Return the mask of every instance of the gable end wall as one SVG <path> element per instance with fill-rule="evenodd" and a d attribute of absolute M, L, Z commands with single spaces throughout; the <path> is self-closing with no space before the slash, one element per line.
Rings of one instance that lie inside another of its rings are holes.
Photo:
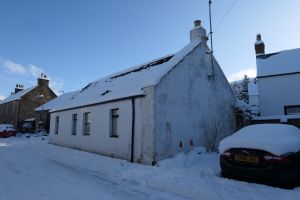
<path fill-rule="evenodd" d="M 235 101 L 235 97 L 231 89 L 227 80 L 217 62 L 215 62 L 214 69 L 215 76 L 213 81 L 208 81 L 208 76 L 210 64 L 210 55 L 205 53 L 210 49 L 205 45 L 201 45 L 196 48 L 171 70 L 159 83 L 156 87 L 155 94 L 155 134 L 154 138 L 155 142 L 155 155 L 158 161 L 175 155 L 180 152 L 179 143 L 182 142 L 184 151 L 190 151 L 190 141 L 193 141 L 194 146 L 205 146 L 214 136 L 214 132 L 217 128 L 218 132 L 217 141 L 235 131 L 235 117 L 233 107 Z M 218 142 L 215 145 L 217 149 Z"/>

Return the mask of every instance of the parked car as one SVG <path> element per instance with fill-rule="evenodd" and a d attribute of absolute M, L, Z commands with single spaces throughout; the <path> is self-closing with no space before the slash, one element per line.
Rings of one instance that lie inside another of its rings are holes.
<path fill-rule="evenodd" d="M 24 132 L 24 133 L 33 131 L 33 128 L 32 123 L 28 122 L 25 122 L 22 126 L 22 132 Z"/>
<path fill-rule="evenodd" d="M 4 138 L 12 136 L 16 136 L 16 130 L 12 124 L 0 124 L 0 137 Z"/>
<path fill-rule="evenodd" d="M 219 146 L 220 156 L 221 174 L 224 177 L 253 182 L 258 182 L 265 183 L 269 185 L 288 187 L 292 187 L 300 182 L 300 129 L 291 125 L 275 124 L 262 124 L 260 125 L 253 125 L 243 128 L 232 135 L 222 140 Z"/>

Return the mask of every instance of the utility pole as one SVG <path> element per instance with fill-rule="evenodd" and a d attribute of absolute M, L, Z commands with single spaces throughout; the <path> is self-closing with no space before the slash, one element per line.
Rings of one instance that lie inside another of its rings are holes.
<path fill-rule="evenodd" d="M 210 39 L 210 43 L 211 49 L 210 53 L 211 57 L 211 71 L 208 76 L 210 80 L 213 80 L 214 78 L 214 68 L 213 53 L 213 38 L 212 33 L 213 35 L 212 29 L 212 25 L 211 12 L 211 8 L 212 0 L 209 0 L 209 13 L 210 29 L 210 33 L 209 31 Z"/>

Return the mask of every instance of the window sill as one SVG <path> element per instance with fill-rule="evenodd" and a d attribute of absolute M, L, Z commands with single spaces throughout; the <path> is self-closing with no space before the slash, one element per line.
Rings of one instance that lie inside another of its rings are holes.
<path fill-rule="evenodd" d="M 113 135 L 109 136 L 112 138 L 119 138 L 119 136 Z"/>

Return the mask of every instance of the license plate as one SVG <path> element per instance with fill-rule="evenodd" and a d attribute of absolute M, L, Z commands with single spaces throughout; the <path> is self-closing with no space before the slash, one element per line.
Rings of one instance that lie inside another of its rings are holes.
<path fill-rule="evenodd" d="M 239 155 L 235 155 L 234 159 L 237 161 L 245 162 L 258 163 L 259 161 L 258 157 L 254 156 L 249 156 Z"/>

